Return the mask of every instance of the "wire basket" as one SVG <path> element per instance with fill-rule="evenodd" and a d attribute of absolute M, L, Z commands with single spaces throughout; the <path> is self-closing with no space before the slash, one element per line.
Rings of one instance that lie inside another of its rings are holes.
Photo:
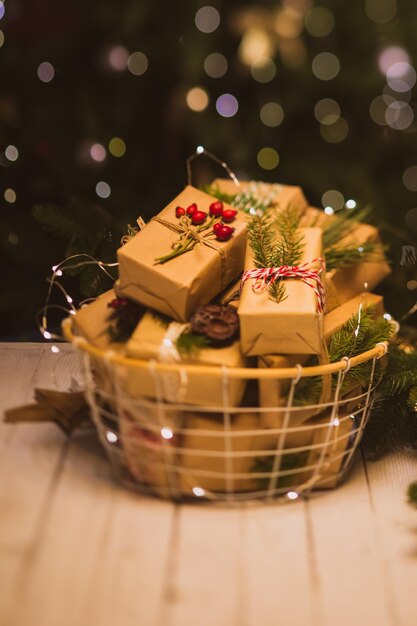
<path fill-rule="evenodd" d="M 231 368 L 173 363 L 167 364 L 124 357 L 116 352 L 100 350 L 72 332 L 71 318 L 63 323 L 64 334 L 83 354 L 87 398 L 100 439 L 122 483 L 141 492 L 177 501 L 201 501 L 224 502 L 293 500 L 313 489 L 337 487 L 349 469 L 369 416 L 380 375 L 379 359 L 387 353 L 388 345 L 384 342 L 357 356 L 326 365 L 277 369 L 269 368 Z M 322 388 L 319 402 L 307 405 L 298 403 L 297 392 L 307 380 L 312 380 Z M 210 405 L 198 403 L 198 394 L 201 389 L 209 393 Z M 259 402 L 259 397 L 265 397 L 270 391 L 276 402 Z M 360 385 L 354 375 L 355 369 L 362 372 Z M 192 404 L 187 389 L 192 390 Z"/>

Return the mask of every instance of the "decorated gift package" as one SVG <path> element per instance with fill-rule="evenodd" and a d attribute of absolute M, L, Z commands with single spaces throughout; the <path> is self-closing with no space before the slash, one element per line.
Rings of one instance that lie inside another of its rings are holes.
<path fill-rule="evenodd" d="M 248 359 L 241 354 L 238 338 L 238 318 L 234 308 L 212 304 L 199 307 L 191 318 L 191 324 L 181 324 L 168 319 L 150 310 L 144 315 L 127 344 L 126 351 L 129 357 L 164 363 L 178 363 L 178 373 L 155 373 L 151 368 L 139 374 L 130 368 L 126 370 L 124 385 L 128 393 L 135 397 L 140 396 L 159 398 L 164 401 L 220 407 L 225 405 L 236 406 L 240 403 L 245 387 L 245 381 L 240 379 L 224 381 L 221 376 L 215 377 L 208 375 L 203 369 L 182 374 L 181 364 L 195 364 L 231 368 L 240 368 L 248 365 Z"/>
<path fill-rule="evenodd" d="M 178 321 L 186 322 L 198 305 L 208 303 L 242 272 L 246 239 L 246 226 L 245 215 L 192 186 L 188 186 L 175 198 L 139 232 L 118 250 L 119 270 L 118 293 L 150 307 Z"/>
<path fill-rule="evenodd" d="M 114 431 L 124 456 L 125 467 L 136 482 L 161 495 L 175 498 L 186 495 L 263 493 L 271 495 L 303 485 L 335 486 L 350 456 L 358 429 L 358 405 L 369 382 L 370 364 L 360 370 L 348 367 L 342 378 L 328 373 L 302 376 L 303 368 L 333 363 L 363 352 L 391 335 L 388 328 L 376 329 L 384 311 L 382 298 L 366 291 L 389 272 L 377 230 L 346 211 L 334 216 L 309 206 L 300 187 L 244 181 L 238 189 L 233 181 L 216 179 L 207 193 L 189 186 L 135 234 L 131 232 L 118 252 L 120 276 L 114 288 L 73 315 L 74 331 L 92 345 L 108 353 L 102 361 L 94 354 L 90 360 L 100 411 L 117 413 Z M 380 372 L 382 358 L 372 371 Z M 254 368 L 247 380 L 244 369 Z M 279 374 L 289 367 L 288 378 Z"/>
<path fill-rule="evenodd" d="M 244 283 L 239 303 L 238 310 L 240 320 L 242 353 L 249 355 L 258 355 L 274 353 L 281 354 L 315 354 L 321 351 L 323 342 L 322 335 L 322 314 L 324 306 L 324 295 L 319 282 L 319 273 L 322 267 L 321 261 L 322 249 L 322 233 L 319 228 L 297 229 L 297 242 L 300 252 L 299 266 L 305 266 L 305 270 L 297 273 L 288 272 L 288 279 L 271 281 L 268 266 L 261 268 L 251 243 L 247 246 L 245 265 Z"/>
<path fill-rule="evenodd" d="M 384 313 L 383 298 L 375 294 L 367 293 L 356 297 L 324 316 L 324 335 L 327 346 L 329 345 L 332 337 L 354 316 L 361 316 L 365 311 L 377 320 Z M 291 380 L 278 378 L 271 380 L 259 380 L 259 402 L 261 407 L 285 407 Z M 292 368 L 298 365 L 307 366 L 310 356 L 305 354 L 293 355 L 276 355 L 270 354 L 258 357 L 258 367 L 265 368 Z M 309 400 L 304 398 L 303 401 L 298 401 L 296 392 L 295 397 L 295 406 L 292 410 L 288 426 L 297 426 L 313 416 L 320 412 L 320 408 L 304 409 L 305 404 L 314 404 L 318 397 Z M 262 422 L 267 427 L 282 428 L 285 413 L 283 410 L 262 413 Z M 344 393 L 349 393 L 351 389 L 346 389 Z M 357 386 L 354 380 L 352 385 Z M 326 358 L 330 358 L 327 353 Z"/>
<path fill-rule="evenodd" d="M 284 211 L 290 207 L 295 210 L 300 216 L 304 213 L 308 205 L 307 201 L 301 187 L 297 186 L 285 185 L 255 181 L 240 181 L 239 186 L 232 179 L 217 178 L 211 183 L 210 188 L 213 194 L 224 195 L 234 206 L 242 206 L 243 210 L 248 212 L 258 206 L 269 206 L 277 210 Z"/>

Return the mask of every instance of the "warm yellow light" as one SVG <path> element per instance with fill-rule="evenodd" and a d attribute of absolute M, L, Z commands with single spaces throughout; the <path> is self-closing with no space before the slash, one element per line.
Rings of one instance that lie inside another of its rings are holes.
<path fill-rule="evenodd" d="M 118 137 L 113 137 L 110 141 L 108 145 L 108 148 L 111 155 L 115 157 L 123 157 L 126 152 L 126 145 L 124 141 L 120 138 Z"/>
<path fill-rule="evenodd" d="M 274 169 L 278 166 L 279 162 L 279 157 L 278 153 L 274 148 L 268 147 L 263 147 L 258 153 L 257 157 L 257 161 L 260 167 L 266 170 L 270 170 Z"/>
<path fill-rule="evenodd" d="M 200 112 L 206 109 L 209 102 L 209 98 L 207 92 L 203 88 L 199 87 L 195 87 L 189 90 L 186 96 L 186 103 L 190 109 L 196 112 Z"/>

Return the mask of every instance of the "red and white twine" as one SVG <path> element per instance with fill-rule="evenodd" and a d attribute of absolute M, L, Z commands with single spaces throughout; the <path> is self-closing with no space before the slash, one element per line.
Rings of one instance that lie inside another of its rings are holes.
<path fill-rule="evenodd" d="M 266 268 L 252 269 L 244 272 L 242 279 L 242 285 L 249 280 L 255 281 L 252 285 L 252 290 L 256 293 L 261 293 L 277 280 L 294 278 L 299 279 L 304 283 L 313 289 L 317 297 L 317 309 L 320 314 L 324 313 L 325 305 L 325 290 L 321 279 L 320 274 L 325 271 L 325 260 L 322 258 L 316 258 L 302 265 L 274 267 Z M 312 269 L 315 263 L 320 263 L 319 269 Z"/>

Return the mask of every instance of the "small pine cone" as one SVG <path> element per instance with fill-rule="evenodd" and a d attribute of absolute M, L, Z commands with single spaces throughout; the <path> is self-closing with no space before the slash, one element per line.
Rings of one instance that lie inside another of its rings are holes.
<path fill-rule="evenodd" d="M 236 310 L 232 307 L 226 305 L 208 304 L 197 308 L 190 321 L 192 331 L 200 334 L 204 334 L 215 343 L 230 341 L 237 337 L 239 328 L 239 322 Z"/>

